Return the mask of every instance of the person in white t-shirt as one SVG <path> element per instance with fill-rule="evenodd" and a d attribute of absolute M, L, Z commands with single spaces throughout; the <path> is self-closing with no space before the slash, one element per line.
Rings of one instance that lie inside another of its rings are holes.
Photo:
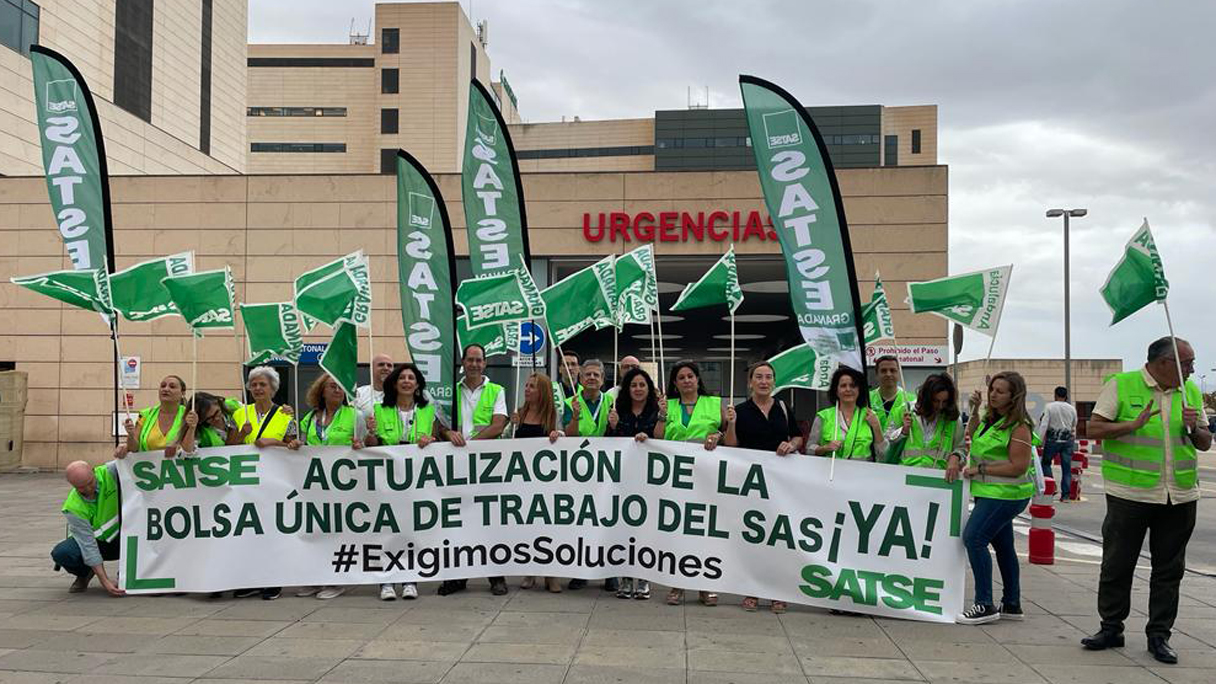
<path fill-rule="evenodd" d="M 1060 496 L 1061 502 L 1072 500 L 1071 491 L 1071 460 L 1075 445 L 1075 433 L 1077 422 L 1077 412 L 1069 400 L 1067 389 L 1063 385 L 1054 389 L 1054 401 L 1047 404 L 1039 421 L 1037 432 L 1043 443 L 1041 462 L 1044 474 L 1047 478 L 1052 476 L 1052 464 L 1058 454 L 1062 470 Z"/>
<path fill-rule="evenodd" d="M 357 387 L 355 395 L 354 405 L 357 410 L 368 415 L 373 411 L 373 406 L 382 402 L 384 394 L 383 387 L 384 381 L 394 369 L 394 362 L 388 354 L 376 354 L 372 359 L 370 372 L 371 384 Z"/>

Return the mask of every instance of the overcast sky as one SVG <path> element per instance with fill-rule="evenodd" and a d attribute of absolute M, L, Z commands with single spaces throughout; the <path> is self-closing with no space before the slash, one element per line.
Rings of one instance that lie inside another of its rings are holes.
<path fill-rule="evenodd" d="M 1193 342 L 1198 355 L 1195 374 L 1216 383 L 1216 251 L 1216 40 L 1216 3 L 1200 2 L 923 0 L 913 3 L 854 0 L 822 1 L 462 0 L 474 22 L 488 19 L 492 67 L 505 70 L 528 121 L 551 121 L 574 115 L 589 119 L 653 116 L 654 110 L 684 108 L 689 85 L 715 108 L 740 107 L 737 74 L 751 73 L 779 83 L 808 106 L 846 104 L 939 105 L 939 163 L 949 166 L 950 269 L 953 274 L 1014 262 L 1012 288 L 993 356 L 1062 357 L 1063 274 L 1061 220 L 1043 217 L 1049 207 L 1085 207 L 1090 216 L 1072 222 L 1072 346 L 1074 358 L 1123 358 L 1129 366 L 1141 364 L 1148 341 L 1166 333 L 1164 313 L 1155 305 L 1112 328 L 1098 289 L 1143 217 L 1149 218 L 1171 285 L 1170 302 L 1177 333 Z M 249 42 L 346 42 L 351 20 L 364 29 L 375 13 L 373 0 L 250 0 Z M 983 357 L 988 339 L 968 331 L 963 358 Z"/>

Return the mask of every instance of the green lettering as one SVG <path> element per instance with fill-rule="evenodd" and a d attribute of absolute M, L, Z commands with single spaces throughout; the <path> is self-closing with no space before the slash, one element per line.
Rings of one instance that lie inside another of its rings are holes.
<path fill-rule="evenodd" d="M 807 584 L 798 585 L 801 592 L 812 598 L 827 598 L 832 592 L 832 583 L 827 579 L 831 577 L 831 572 L 828 568 L 817 565 L 805 565 L 800 575 Z"/>
<path fill-rule="evenodd" d="M 917 560 L 916 546 L 913 537 L 912 528 L 906 507 L 897 506 L 892 509 L 892 515 L 884 538 L 879 550 L 878 555 L 886 558 L 894 547 L 903 547 L 907 560 Z"/>

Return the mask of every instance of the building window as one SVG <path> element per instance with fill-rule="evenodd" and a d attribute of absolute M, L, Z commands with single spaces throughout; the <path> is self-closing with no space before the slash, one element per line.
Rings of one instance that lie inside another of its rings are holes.
<path fill-rule="evenodd" d="M 395 68 L 385 68 L 381 70 L 382 75 L 381 90 L 382 94 L 395 94 L 399 92 L 399 70 Z"/>
<path fill-rule="evenodd" d="M 517 150 L 517 159 L 546 159 L 580 157 L 599 157 L 622 156 L 653 155 L 655 151 L 655 145 L 633 146 L 586 148 L 538 149 L 532 150 Z"/>
<path fill-rule="evenodd" d="M 395 54 L 399 53 L 399 28 L 383 28 L 381 35 L 381 50 L 382 54 Z"/>
<path fill-rule="evenodd" d="M 201 32 L 200 37 L 201 48 L 200 93 L 200 117 L 199 150 L 205 154 L 210 154 L 211 129 L 211 91 L 212 69 L 212 44 L 213 0 L 202 0 Z"/>
<path fill-rule="evenodd" d="M 913 129 L 911 132 L 911 154 L 921 154 L 921 129 Z"/>
<path fill-rule="evenodd" d="M 115 8 L 114 87 L 114 104 L 147 122 L 151 122 L 152 52 L 153 34 L 153 0 L 117 0 Z"/>
<path fill-rule="evenodd" d="M 471 79 L 477 79 L 477 48 L 475 43 L 470 43 L 471 71 Z"/>
<path fill-rule="evenodd" d="M 256 153 L 346 153 L 346 143 L 323 143 L 305 142 L 301 143 L 289 142 L 255 142 L 250 144 L 250 151 Z"/>
<path fill-rule="evenodd" d="M 398 134 L 398 126 L 399 110 L 395 108 L 385 108 L 381 110 L 381 134 Z"/>
<path fill-rule="evenodd" d="M 319 116 L 330 117 L 347 117 L 347 108 L 343 107 L 247 107 L 247 116 L 254 117 L 315 117 Z"/>
<path fill-rule="evenodd" d="M 884 157 L 883 166 L 898 166 L 898 135 L 886 135 L 884 138 Z"/>
<path fill-rule="evenodd" d="M 38 44 L 40 13 L 39 6 L 29 0 L 0 0 L 0 43 L 25 56 L 29 56 L 29 44 Z"/>
<path fill-rule="evenodd" d="M 396 173 L 396 164 L 397 148 L 382 148 L 380 151 L 380 174 L 392 175 Z"/>

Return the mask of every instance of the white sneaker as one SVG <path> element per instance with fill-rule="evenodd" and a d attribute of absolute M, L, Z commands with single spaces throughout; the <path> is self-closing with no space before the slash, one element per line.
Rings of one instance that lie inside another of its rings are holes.
<path fill-rule="evenodd" d="M 408 600 L 418 599 L 418 591 L 415 583 L 405 583 L 402 588 L 402 598 Z"/>
<path fill-rule="evenodd" d="M 300 598 L 315 596 L 322 588 L 318 586 L 306 586 L 298 588 L 295 594 L 296 597 L 302 597 Z"/>
<path fill-rule="evenodd" d="M 397 597 L 396 593 L 392 584 L 381 584 L 379 598 L 383 601 L 394 601 Z"/>
<path fill-rule="evenodd" d="M 316 595 L 317 598 L 321 600 L 328 600 L 336 598 L 344 594 L 347 589 L 345 586 L 326 586 L 319 591 Z"/>

